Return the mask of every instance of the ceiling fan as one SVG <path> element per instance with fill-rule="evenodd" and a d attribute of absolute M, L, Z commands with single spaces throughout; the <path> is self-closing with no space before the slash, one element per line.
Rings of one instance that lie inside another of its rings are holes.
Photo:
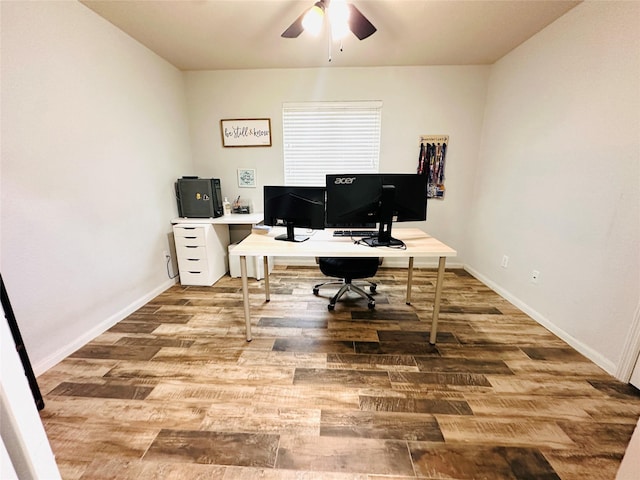
<path fill-rule="evenodd" d="M 319 0 L 311 7 L 303 12 L 281 35 L 283 38 L 296 38 L 305 30 L 318 33 L 321 29 L 324 17 L 326 13 L 329 18 L 333 39 L 341 38 L 350 30 L 358 39 L 363 40 L 376 32 L 376 28 L 354 5 L 343 0 Z"/>

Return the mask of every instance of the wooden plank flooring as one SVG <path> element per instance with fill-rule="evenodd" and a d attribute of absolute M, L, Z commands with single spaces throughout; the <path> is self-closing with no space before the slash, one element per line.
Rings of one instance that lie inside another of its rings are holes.
<path fill-rule="evenodd" d="M 130 479 L 403 480 L 417 478 L 458 480 L 481 479 L 613 479 L 640 413 L 640 394 L 635 388 L 618 382 L 463 270 L 446 270 L 437 346 L 428 343 L 436 270 L 416 269 L 412 306 L 405 305 L 406 270 L 381 268 L 375 310 L 369 312 L 365 301 L 354 295 L 339 303 L 333 313 L 326 310 L 335 286 L 312 295 L 312 286 L 324 279 L 317 269 L 308 267 L 277 267 L 271 277 L 271 302 L 265 303 L 262 281 L 250 281 L 254 341 L 245 342 L 240 279 L 225 277 L 211 288 L 174 286 L 38 378 L 47 406 L 40 413 L 64 479 Z"/>

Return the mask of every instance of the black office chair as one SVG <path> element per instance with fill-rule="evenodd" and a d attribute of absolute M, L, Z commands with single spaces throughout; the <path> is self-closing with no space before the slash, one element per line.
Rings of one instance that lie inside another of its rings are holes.
<path fill-rule="evenodd" d="M 333 311 L 336 303 L 347 291 L 353 291 L 357 293 L 368 300 L 368 308 L 371 309 L 375 308 L 375 299 L 360 287 L 351 282 L 355 279 L 362 279 L 371 277 L 375 275 L 381 262 L 378 257 L 318 257 L 318 264 L 321 271 L 324 275 L 342 279 L 341 281 L 332 281 L 319 284 L 313 287 L 313 291 L 314 295 L 318 296 L 320 287 L 333 284 L 341 284 L 342 286 L 333 298 L 332 297 L 328 306 L 328 310 Z M 371 293 L 375 293 L 378 284 L 369 281 L 365 281 L 369 288 Z"/>

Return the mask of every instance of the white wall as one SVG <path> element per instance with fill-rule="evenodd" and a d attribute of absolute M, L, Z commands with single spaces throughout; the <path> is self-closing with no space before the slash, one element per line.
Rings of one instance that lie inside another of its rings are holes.
<path fill-rule="evenodd" d="M 191 159 L 182 73 L 78 2 L 2 2 L 1 115 L 2 153 L 1 162 L 1 271 L 36 373 L 43 371 L 170 285 L 162 255 L 171 229 L 169 220 L 177 214 L 173 190 L 175 178 L 190 167 Z"/>
<path fill-rule="evenodd" d="M 417 167 L 420 134 L 448 134 L 450 138 L 446 168 L 446 199 L 429 201 L 427 221 L 416 225 L 460 251 L 461 255 L 452 262 L 463 264 L 466 217 L 470 200 L 481 131 L 489 67 L 405 67 L 383 68 L 335 68 L 329 67 L 316 69 L 246 70 L 228 71 L 187 72 L 186 81 L 195 170 L 193 175 L 221 177 L 223 194 L 231 199 L 238 195 L 252 200 L 258 210 L 262 210 L 262 187 L 266 184 L 279 184 L 283 183 L 282 106 L 283 102 L 359 100 L 379 100 L 383 101 L 380 171 L 414 173 Z M 222 148 L 219 120 L 226 118 L 270 118 L 272 127 L 272 147 L 240 148 Z M 255 168 L 257 177 L 257 189 L 238 188 L 236 174 L 237 168 Z"/>
<path fill-rule="evenodd" d="M 466 257 L 471 270 L 613 374 L 639 301 L 640 283 L 640 32 L 640 2 L 584 2 L 492 66 L 477 181 L 471 205 L 474 211 L 468 230 L 470 241 Z M 540 272 L 539 284 L 530 281 L 532 269 Z M 499 267 L 503 254 L 510 257 L 507 269 Z"/>

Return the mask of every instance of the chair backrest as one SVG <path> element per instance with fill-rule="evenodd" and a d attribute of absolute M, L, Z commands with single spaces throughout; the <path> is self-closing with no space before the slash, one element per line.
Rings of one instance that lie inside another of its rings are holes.
<path fill-rule="evenodd" d="M 374 276 L 377 272 L 380 262 L 378 257 L 319 257 L 318 262 L 319 268 L 324 275 L 337 278 L 343 278 L 349 281 L 353 279 L 368 278 Z"/>

